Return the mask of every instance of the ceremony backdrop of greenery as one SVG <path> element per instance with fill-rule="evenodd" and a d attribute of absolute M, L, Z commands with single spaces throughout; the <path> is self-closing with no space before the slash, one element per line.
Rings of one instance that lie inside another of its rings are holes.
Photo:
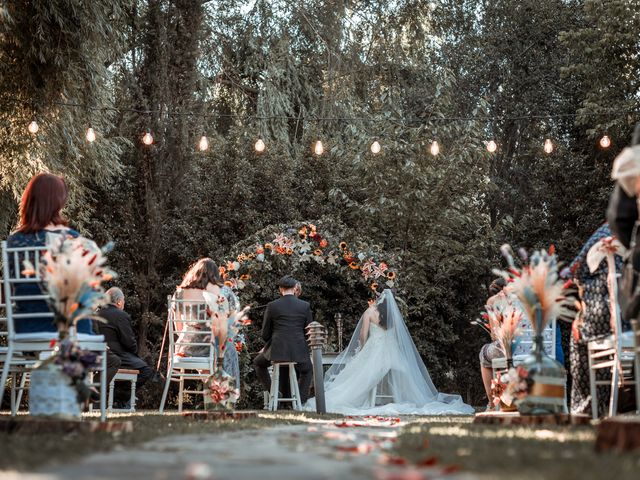
<path fill-rule="evenodd" d="M 190 262 L 203 255 L 225 260 L 243 240 L 269 225 L 332 217 L 350 239 L 365 240 L 401 258 L 400 273 L 409 327 L 438 388 L 458 392 L 475 405 L 484 401 L 476 354 L 486 338 L 469 324 L 483 306 L 492 267 L 499 265 L 498 248 L 503 241 L 530 248 L 555 244 L 563 260 L 570 261 L 586 238 L 604 219 L 612 159 L 629 139 L 638 106 L 640 11 L 637 0 L 399 0 L 395 2 L 342 0 L 273 1 L 115 0 L 3 0 L 0 4 L 0 219 L 3 237 L 15 226 L 18 196 L 31 175 L 44 169 L 65 174 L 73 190 L 67 213 L 75 227 L 100 242 L 117 241 L 112 261 L 126 295 L 144 356 L 154 363 L 159 353 L 166 300 Z M 352 278 L 318 268 L 306 276 L 305 296 L 327 324 L 341 310 L 350 326 L 365 306 L 367 292 L 354 286 Z M 250 346 L 255 351 L 261 311 L 255 310 Z M 597 149 L 596 140 L 606 132 L 615 142 L 609 150 Z M 326 154 L 316 158 L 310 148 L 318 137 L 325 143 Z M 202 154 L 194 146 L 205 131 L 212 147 Z M 97 130 L 98 141 L 88 145 L 83 136 L 89 124 Z M 34 138 L 25 128 L 35 115 L 42 129 Z M 494 137 L 500 147 L 494 156 L 487 153 L 483 142 Z M 153 146 L 143 146 L 139 140 L 148 127 L 156 140 Z M 256 154 L 252 145 L 259 136 L 268 144 L 265 154 Z M 433 138 L 440 142 L 442 153 L 434 158 L 427 151 Z M 276 296 L 275 287 L 263 283 L 261 301 Z M 555 141 L 553 155 L 541 152 L 545 136 Z M 374 156 L 367 148 L 375 138 L 382 143 L 382 153 Z M 443 121 L 443 117 L 495 117 L 489 120 Z M 314 117 L 356 118 L 360 120 L 314 121 Z M 247 383 L 256 382 L 244 355 Z M 158 404 L 153 391 L 141 405 Z M 146 110 L 150 113 L 110 110 L 103 107 Z M 260 399 L 254 392 L 246 398 L 255 405 Z M 211 117 L 180 115 L 190 111 Z"/>

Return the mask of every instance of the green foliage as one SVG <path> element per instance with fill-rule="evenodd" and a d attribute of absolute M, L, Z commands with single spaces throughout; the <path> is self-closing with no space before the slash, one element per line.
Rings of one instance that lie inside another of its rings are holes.
<path fill-rule="evenodd" d="M 115 129 L 115 113 L 107 108 L 113 107 L 112 77 L 107 67 L 125 37 L 119 29 L 127 2 L 98 1 L 80 2 L 73 0 L 38 0 L 30 2 L 7 1 L 2 9 L 4 17 L 0 23 L 0 121 L 5 129 L 0 139 L 0 188 L 5 196 L 18 198 L 29 177 L 44 169 L 64 173 L 72 188 L 70 208 L 78 226 L 82 227 L 90 219 L 93 187 L 108 185 L 121 171 L 120 157 L 127 142 Z M 0 228 L 6 234 L 12 226 L 16 207 L 2 210 Z M 91 124 L 98 133 L 99 146 L 85 142 L 85 131 Z M 35 118 L 41 127 L 36 135 L 27 134 L 26 127 Z M 75 102 L 85 107 L 77 109 L 60 107 L 59 102 Z"/>

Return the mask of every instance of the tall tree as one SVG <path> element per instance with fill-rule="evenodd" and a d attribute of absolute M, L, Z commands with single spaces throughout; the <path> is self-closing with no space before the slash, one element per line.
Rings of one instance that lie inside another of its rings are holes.
<path fill-rule="evenodd" d="M 32 1 L 28 2 L 7 0 L 3 3 L 0 26 L 0 120 L 4 127 L 4 133 L 0 138 L 0 195 L 6 207 L 0 214 L 0 228 L 5 234 L 14 225 L 16 211 L 15 200 L 32 174 L 44 169 L 64 173 L 72 188 L 70 207 L 80 227 L 85 224 L 91 215 L 90 203 L 93 185 L 107 185 L 121 170 L 120 158 L 125 142 L 113 129 L 114 112 L 108 109 L 114 104 L 111 87 L 112 76 L 108 68 L 123 39 L 121 27 L 128 0 L 112 1 L 79 2 L 71 0 Z M 101 147 L 89 144 L 83 136 L 90 125 L 97 131 Z M 34 118 L 40 126 L 37 134 L 27 133 L 27 126 Z M 75 103 L 83 108 L 67 108 L 62 103 Z"/>

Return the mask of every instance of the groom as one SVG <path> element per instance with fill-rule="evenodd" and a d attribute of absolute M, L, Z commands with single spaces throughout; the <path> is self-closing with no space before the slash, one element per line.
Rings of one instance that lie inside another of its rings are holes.
<path fill-rule="evenodd" d="M 267 304 L 262 327 L 262 337 L 266 344 L 262 352 L 255 358 L 253 363 L 258 378 L 266 391 L 270 391 L 271 381 L 268 369 L 272 362 L 297 362 L 295 369 L 297 373 L 301 400 L 304 404 L 308 398 L 313 372 L 309 349 L 305 337 L 305 329 L 313 320 L 312 313 L 309 303 L 298 299 L 296 295 L 296 287 L 298 283 L 292 276 L 285 276 L 279 280 L 278 286 L 282 297 Z"/>

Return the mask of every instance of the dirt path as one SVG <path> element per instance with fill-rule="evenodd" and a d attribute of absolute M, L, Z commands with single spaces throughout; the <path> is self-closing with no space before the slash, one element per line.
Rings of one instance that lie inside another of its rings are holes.
<path fill-rule="evenodd" d="M 365 479 L 374 478 L 383 480 L 457 478 L 470 478 L 434 467 L 416 469 L 395 465 L 390 451 L 397 436 L 400 424 L 386 421 L 346 421 L 320 422 L 310 425 L 280 426 L 258 430 L 162 437 L 127 451 L 122 450 L 93 455 L 70 465 L 45 468 L 40 471 L 19 474 L 21 480 L 89 479 L 94 480 L 116 479 L 157 480 L 188 479 L 192 480 L 293 479 Z"/>

